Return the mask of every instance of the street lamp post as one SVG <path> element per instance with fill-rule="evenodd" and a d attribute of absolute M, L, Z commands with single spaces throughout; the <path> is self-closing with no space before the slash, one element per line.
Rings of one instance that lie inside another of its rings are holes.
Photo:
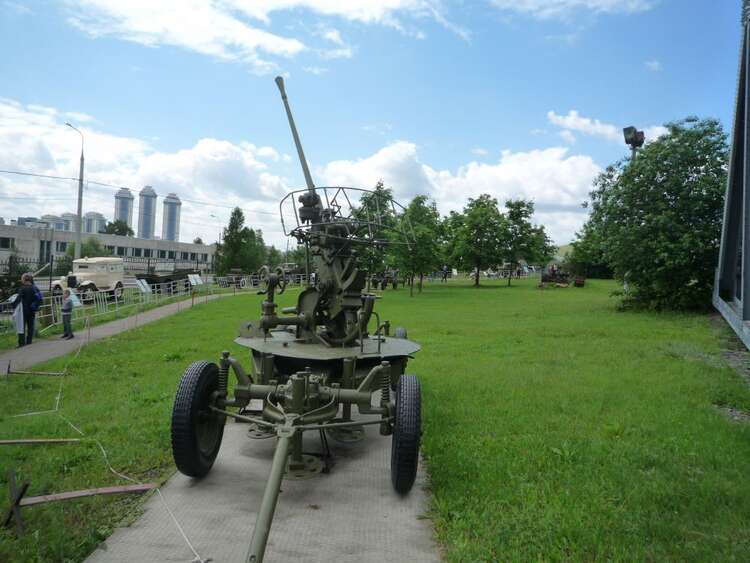
<path fill-rule="evenodd" d="M 636 129 L 636 127 L 630 126 L 623 129 L 625 143 L 629 145 L 631 148 L 632 153 L 631 164 L 635 161 L 638 148 L 642 147 L 645 141 L 645 136 L 644 132 Z"/>
<path fill-rule="evenodd" d="M 79 175 L 77 205 L 76 228 L 76 242 L 74 252 L 74 259 L 79 259 L 81 255 L 82 233 L 82 204 L 83 186 L 84 164 L 84 138 L 82 132 L 70 123 L 66 121 L 66 125 L 78 132 L 81 137 L 81 149 Z"/>

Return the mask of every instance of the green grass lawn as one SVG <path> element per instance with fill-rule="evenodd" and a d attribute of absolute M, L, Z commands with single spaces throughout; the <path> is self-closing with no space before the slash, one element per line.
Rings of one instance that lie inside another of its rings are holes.
<path fill-rule="evenodd" d="M 744 381 L 722 362 L 721 349 L 729 340 L 728 331 L 705 316 L 617 312 L 612 283 L 591 281 L 582 289 L 540 290 L 529 280 L 508 288 L 501 281 L 476 289 L 456 283 L 428 285 L 423 293 L 410 299 L 407 290 L 388 291 L 378 305 L 381 318 L 406 327 L 424 349 L 409 366 L 422 380 L 424 424 L 423 451 L 428 464 L 433 498 L 431 517 L 448 562 L 558 560 L 688 560 L 715 561 L 748 560 L 750 540 L 750 427 L 728 420 L 715 404 L 750 410 L 750 391 Z M 141 480 L 163 480 L 173 472 L 169 440 L 169 418 L 179 375 L 190 361 L 216 357 L 224 347 L 243 359 L 247 351 L 232 343 L 239 321 L 259 316 L 259 297 L 249 295 L 216 301 L 84 348 L 65 383 L 62 413 L 105 445 L 116 468 Z M 0 561 L 77 561 L 83 559 L 123 517 L 135 517 L 142 497 L 97 498 L 30 508 L 24 512 L 31 532 L 18 541 L 11 532 L 0 531 Z M 4 472 L 10 465 L 31 482 L 31 495 L 118 483 L 106 468 L 95 444 L 76 446 L 3 447 L 0 451 L 0 507 L 8 501 Z M 10 414 L 53 407 L 58 381 L 16 377 L 0 384 L 0 438 L 74 436 L 56 415 L 9 419 Z M 67 358 L 45 363 L 44 368 L 61 369 Z M 294 295 L 283 295 L 282 306 L 292 303 Z"/>
<path fill-rule="evenodd" d="M 85 317 L 90 314 L 91 327 L 114 320 L 129 317 L 156 308 L 180 301 L 186 301 L 192 299 L 190 295 L 181 294 L 173 297 L 165 297 L 149 302 L 140 302 L 136 304 L 129 304 L 116 309 L 113 301 L 107 302 L 110 309 L 107 313 L 99 313 L 94 305 L 85 305 L 84 310 L 76 309 L 73 324 L 73 332 L 81 330 L 85 327 Z M 0 352 L 17 347 L 17 337 L 14 326 L 9 317 L 4 317 L 0 326 Z M 34 340 L 58 337 L 63 333 L 62 321 L 52 327 L 41 327 L 40 319 L 37 315 L 36 322 L 37 336 Z M 195 301 L 205 300 L 206 291 L 202 290 L 195 293 Z M 233 293 L 233 288 L 214 288 L 213 293 Z M 40 329 L 44 329 L 44 333 L 39 333 Z"/>

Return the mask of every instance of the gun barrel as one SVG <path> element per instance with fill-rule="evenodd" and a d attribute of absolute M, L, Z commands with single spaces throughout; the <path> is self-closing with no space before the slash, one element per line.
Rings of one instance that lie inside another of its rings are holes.
<path fill-rule="evenodd" d="M 275 81 L 281 94 L 296 147 L 298 155 L 303 171 L 308 189 L 312 192 L 314 189 L 314 185 L 308 166 L 302 147 L 296 127 L 290 108 L 285 90 L 283 78 L 280 76 L 276 76 Z"/>
<path fill-rule="evenodd" d="M 247 556 L 246 563 L 262 563 L 267 542 L 270 532 L 271 525 L 274 514 L 289 451 L 292 435 L 283 435 L 279 437 L 274 455 L 270 475 L 264 493 Z"/>

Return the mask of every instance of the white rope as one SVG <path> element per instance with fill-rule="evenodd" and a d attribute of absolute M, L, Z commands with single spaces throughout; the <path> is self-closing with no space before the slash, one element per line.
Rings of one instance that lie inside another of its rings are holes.
<path fill-rule="evenodd" d="M 195 556 L 191 563 L 208 563 L 209 559 L 203 559 L 194 547 L 163 495 L 159 486 L 155 488 L 165 508 L 186 544 Z M 93 441 L 99 448 L 103 456 L 106 465 L 110 472 L 122 479 L 130 482 L 134 484 L 144 484 L 116 470 L 111 464 L 106 450 L 98 439 L 93 438 Z M 86 436 L 84 432 L 77 427 L 60 413 L 57 415 L 63 420 L 75 431 L 82 436 Z"/>
<path fill-rule="evenodd" d="M 62 394 L 64 378 L 68 375 L 70 364 L 79 357 L 82 348 L 88 341 L 81 340 L 76 352 L 74 356 L 67 361 L 60 377 L 60 383 L 56 397 L 54 409 L 41 411 L 29 412 L 10 416 L 10 418 L 33 416 L 43 414 L 54 413 L 59 411 Z M 90 322 L 90 318 L 87 317 L 85 321 L 84 330 Z"/>
<path fill-rule="evenodd" d="M 70 364 L 78 357 L 83 346 L 89 340 L 87 337 L 86 341 L 82 340 L 74 356 L 68 360 L 62 373 L 58 390 L 55 402 L 55 408 L 51 410 L 31 412 L 14 415 L 10 418 L 21 417 L 25 417 L 43 414 L 55 413 L 77 433 L 81 436 L 86 437 L 86 434 L 63 415 L 60 411 L 64 379 L 67 375 Z M 190 563 L 209 563 L 211 559 L 203 559 L 194 547 L 190 540 L 163 496 L 160 487 L 156 487 L 157 493 L 178 531 L 195 557 Z M 108 470 L 116 476 L 134 484 L 144 484 L 114 469 L 109 460 L 108 454 L 106 450 L 98 439 L 92 438 L 93 442 L 97 445 L 101 452 Z M 84 329 L 90 328 L 90 317 L 86 317 Z"/>

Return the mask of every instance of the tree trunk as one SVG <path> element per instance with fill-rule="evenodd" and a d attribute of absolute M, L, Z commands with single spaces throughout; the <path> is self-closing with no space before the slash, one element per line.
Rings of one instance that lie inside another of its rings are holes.
<path fill-rule="evenodd" d="M 420 294 L 422 292 L 423 278 L 423 274 L 421 271 L 419 277 L 419 281 L 418 290 Z"/>
<path fill-rule="evenodd" d="M 474 287 L 479 287 L 479 286 L 480 264 L 476 264 L 475 280 Z"/>
<path fill-rule="evenodd" d="M 409 276 L 408 280 L 409 280 L 410 296 L 411 297 L 413 297 L 413 276 Z"/>

